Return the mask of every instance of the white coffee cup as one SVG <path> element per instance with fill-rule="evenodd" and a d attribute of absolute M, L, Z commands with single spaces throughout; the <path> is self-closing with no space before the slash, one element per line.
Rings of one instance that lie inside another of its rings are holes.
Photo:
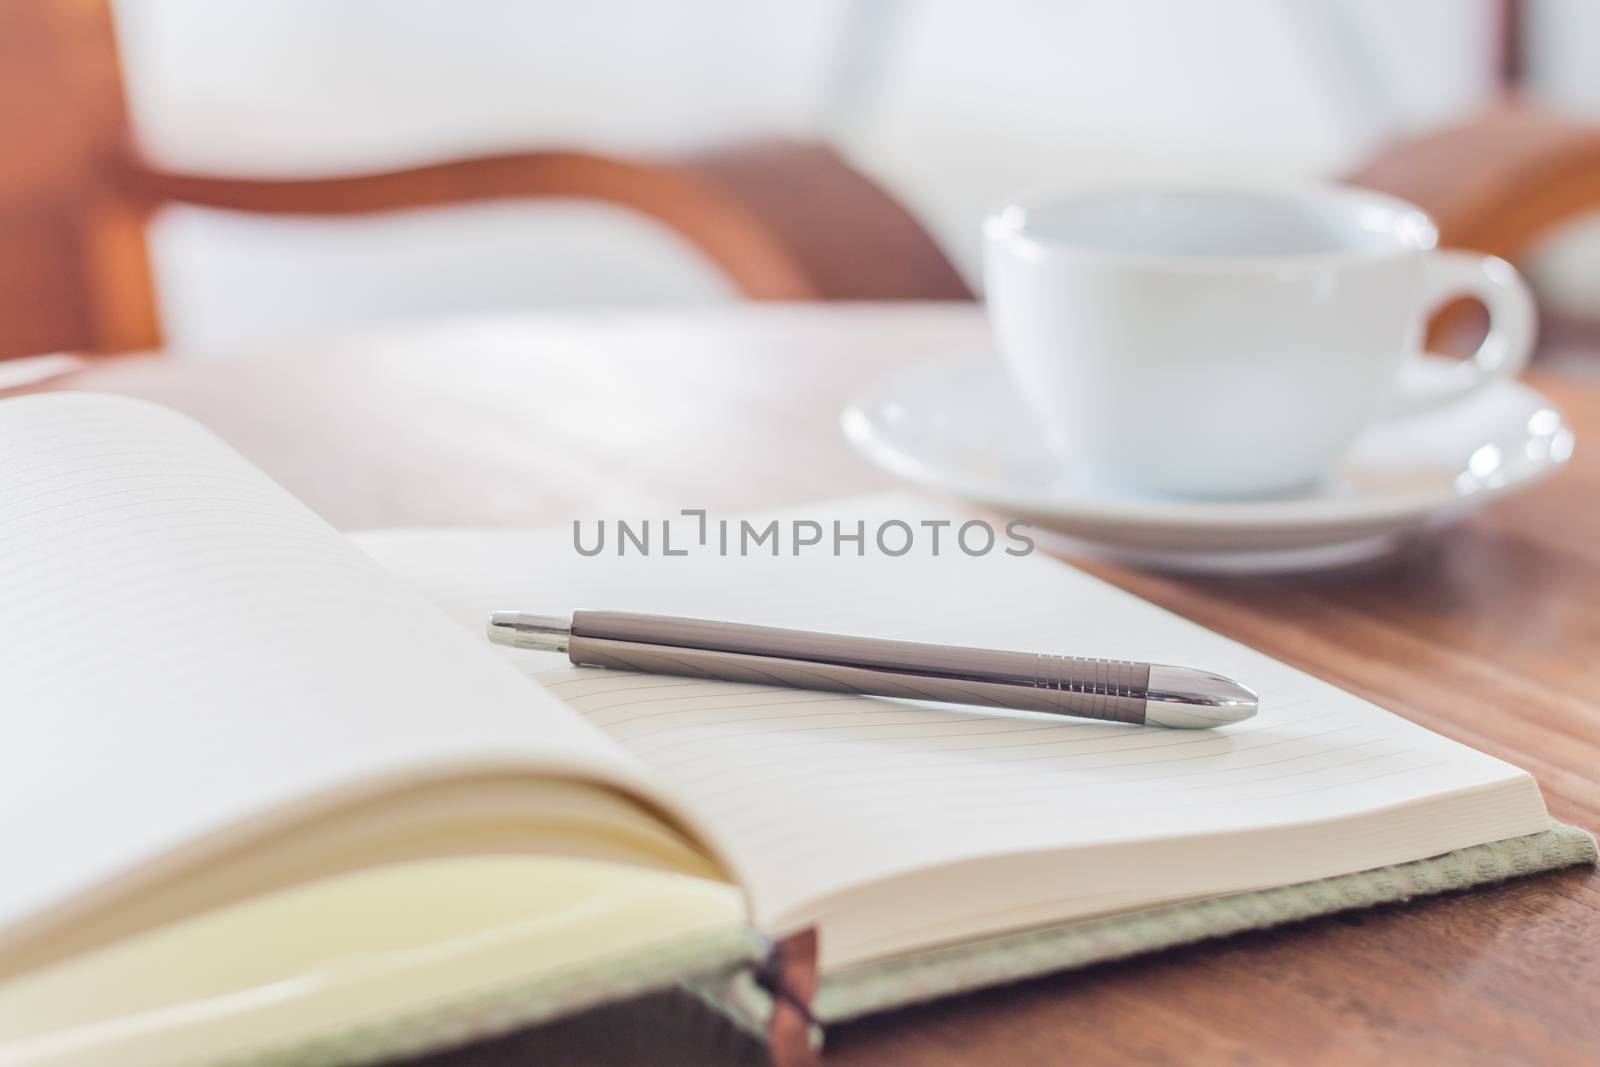
<path fill-rule="evenodd" d="M 985 291 L 996 342 L 1011 375 L 1051 446 L 1063 459 L 1132 489 L 1213 497 L 1250 496 L 1294 491 L 1323 477 L 1364 427 L 1374 420 L 1450 403 L 1524 367 L 1532 346 L 1537 312 L 1527 288 L 1510 264 L 1489 255 L 1436 250 L 1437 228 L 1420 208 L 1390 197 L 1349 187 L 1283 189 L 1120 190 L 1017 201 L 985 220 Z M 1448 378 L 1403 374 L 1429 313 L 1454 296 L 1482 299 L 1490 314 L 1489 333 L 1474 357 L 1453 367 Z"/>

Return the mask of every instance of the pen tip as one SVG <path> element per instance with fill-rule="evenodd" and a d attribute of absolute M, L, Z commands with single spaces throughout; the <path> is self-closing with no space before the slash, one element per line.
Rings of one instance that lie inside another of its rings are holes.
<path fill-rule="evenodd" d="M 1253 717 L 1258 712 L 1259 698 L 1254 691 L 1230 678 L 1197 669 L 1156 664 L 1151 666 L 1147 690 L 1145 713 L 1145 724 L 1177 728 L 1210 728 L 1228 725 Z"/>

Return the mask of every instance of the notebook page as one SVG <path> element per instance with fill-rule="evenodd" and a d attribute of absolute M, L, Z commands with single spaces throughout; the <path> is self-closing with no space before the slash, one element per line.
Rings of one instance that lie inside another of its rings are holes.
<path fill-rule="evenodd" d="M 596 730 L 522 679 L 415 593 L 396 582 L 318 518 L 197 424 L 148 403 L 86 394 L 59 394 L 0 401 L 0 696 L 4 709 L 0 746 L 0 851 L 0 957 L 8 926 L 174 847 L 283 804 L 363 781 L 474 766 L 544 769 L 645 788 L 637 765 Z"/>
<path fill-rule="evenodd" d="M 1373 866 L 1419 856 L 1393 854 L 1425 846 L 1430 854 L 1548 827 L 1529 776 L 1045 557 L 915 552 L 898 558 L 813 555 L 747 558 L 578 556 L 569 530 L 541 532 L 397 533 L 367 537 L 361 544 L 469 626 L 497 606 L 551 613 L 581 607 L 649 611 L 918 640 L 1196 665 L 1239 678 L 1262 694 L 1259 717 L 1218 731 L 1177 731 L 563 666 L 565 657 L 509 651 L 542 684 L 644 760 L 717 831 L 749 884 L 759 921 L 780 926 L 826 914 L 819 902 L 910 872 L 1046 850 L 1078 849 L 1288 826 L 1389 809 L 1418 799 L 1512 784 L 1524 802 L 1500 822 L 1480 804 L 1416 830 L 1424 838 L 1363 843 Z M 808 509 L 806 518 L 864 517 L 869 530 L 886 517 L 918 522 L 953 517 L 915 497 L 889 496 Z M 1006 904 L 1022 915 L 1071 883 L 1062 879 Z M 1139 877 L 1163 879 L 1128 867 L 1115 878 L 1120 893 L 1137 893 Z M 1313 855 L 1298 858 L 1303 879 L 1333 874 Z M 1226 879 L 1228 863 L 1215 856 L 1199 863 Z M 925 884 L 899 906 L 913 909 L 932 888 Z M 1080 911 L 1110 903 L 1084 899 Z"/>

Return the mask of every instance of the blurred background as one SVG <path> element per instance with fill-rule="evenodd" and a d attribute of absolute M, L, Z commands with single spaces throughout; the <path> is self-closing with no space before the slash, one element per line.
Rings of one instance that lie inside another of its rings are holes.
<path fill-rule="evenodd" d="M 430 317 L 524 308 L 685 304 L 750 299 L 968 299 L 977 287 L 978 222 L 987 207 L 1012 191 L 1139 181 L 1349 179 L 1398 192 L 1437 213 L 1447 242 L 1507 255 L 1530 273 L 1548 316 L 1542 360 L 1600 377 L 1600 104 L 1600 5 L 1587 0 L 1125 0 L 1116 4 L 1041 0 L 689 0 L 685 2 L 504 0 L 0 0 L 0 358 L 63 350 L 112 352 L 166 345 L 192 358 L 223 358 L 229 348 Z"/>

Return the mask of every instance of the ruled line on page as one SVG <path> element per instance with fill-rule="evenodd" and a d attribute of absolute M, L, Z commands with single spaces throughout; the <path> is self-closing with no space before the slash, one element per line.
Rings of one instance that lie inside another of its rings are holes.
<path fill-rule="evenodd" d="M 1123 772 L 1132 767 L 1155 767 L 1201 760 L 1218 760 L 1218 753 L 1212 752 L 1165 756 L 1152 760 L 1084 766 L 1080 756 L 1072 752 L 1010 759 L 1004 761 L 960 762 L 959 758 L 966 754 L 956 749 L 953 759 L 893 765 L 892 774 L 878 773 L 864 760 L 853 762 L 851 766 L 830 772 L 829 779 L 834 786 L 857 788 L 856 779 L 863 778 L 869 788 L 901 789 L 928 779 L 935 779 L 946 788 L 962 784 L 968 780 L 1016 773 L 1018 767 L 1050 761 L 1076 760 L 1078 764 L 1067 768 L 1075 774 L 1105 774 L 1100 772 L 1118 772 L 1117 781 L 1124 780 Z M 1292 744 L 1354 729 L 1347 725 L 1315 733 L 1289 736 L 1262 744 L 1232 749 L 1227 755 L 1234 756 L 1284 744 Z M 723 776 L 721 785 L 709 779 L 696 791 L 709 798 L 747 788 L 746 779 Z M 780 784 L 797 776 L 776 774 L 756 768 L 764 782 Z M 796 775 L 801 778 L 813 776 L 817 770 L 807 767 Z M 1229 768 L 1213 768 L 1205 773 L 1221 773 Z"/>
<path fill-rule="evenodd" d="M 929 783 L 947 791 L 961 787 L 968 778 L 989 780 L 1014 771 L 1019 765 L 1054 762 L 1056 771 L 1095 775 L 1096 784 L 1134 768 L 1151 768 L 1179 762 L 1232 759 L 1242 754 L 1276 746 L 1303 743 L 1355 729 L 1350 723 L 1320 731 L 1284 736 L 1255 745 L 1233 747 L 1224 753 L 1208 752 L 1184 755 L 1183 750 L 1205 742 L 1188 739 L 1169 739 L 1158 745 L 1132 746 L 1086 753 L 1074 751 L 1019 755 L 998 761 L 973 762 L 974 750 L 941 749 L 947 759 L 898 764 L 874 752 L 850 753 L 851 766 L 842 769 L 834 759 L 824 759 L 825 767 L 802 762 L 780 774 L 746 764 L 693 779 L 674 779 L 709 801 L 745 790 L 753 783 L 767 789 L 796 780 L 809 787 L 819 784 L 858 799 L 874 791 L 899 791 Z M 1130 752 L 1151 752 L 1161 753 L 1154 758 L 1135 761 L 1108 761 L 1096 758 Z M 1227 773 L 1232 767 L 1216 767 L 1210 773 Z M 1310 717 L 1327 720 L 1328 715 Z M 1064 788 L 1059 781 L 1053 788 Z"/>
<path fill-rule="evenodd" d="M 735 734 L 739 740 L 752 736 L 757 742 L 732 748 L 716 746 L 710 742 L 725 739 L 701 735 L 677 746 L 639 746 L 633 750 L 645 757 L 657 756 L 664 748 L 694 746 L 699 750 L 682 757 L 651 762 L 666 771 L 676 771 L 695 763 L 724 760 L 729 756 L 745 757 L 754 752 L 774 751 L 784 758 L 827 751 L 842 743 L 857 741 L 919 741 L 936 739 L 1005 736 L 1023 730 L 987 731 L 975 721 L 971 730 L 939 735 L 908 732 L 914 727 L 935 723 L 955 725 L 947 718 L 909 719 L 848 723 L 814 727 L 796 727 L 775 735 L 765 731 Z M 1032 740 L 1014 743 L 982 742 L 968 749 L 941 747 L 938 751 L 1004 752 L 1018 748 L 1031 751 L 1058 745 L 1086 745 L 1102 742 L 1127 742 L 1123 747 L 1103 751 L 1140 751 L 1173 746 L 1208 744 L 1260 731 L 1283 729 L 1307 720 L 1293 719 L 1271 724 L 1246 725 L 1219 736 L 1199 732 L 1120 726 L 1040 724 L 1037 731 L 1065 735 L 1055 740 Z M 887 732 L 879 737 L 862 737 L 841 732 L 875 729 Z M 680 727 L 682 731 L 718 729 L 711 724 Z M 794 739 L 801 735 L 823 735 L 818 739 Z M 905 713 L 891 711 L 887 714 L 897 717 Z M 735 712 L 738 708 L 721 708 L 725 712 Z"/>
<path fill-rule="evenodd" d="M 794 690 L 774 694 L 768 686 L 745 686 L 740 683 L 710 683 L 714 688 L 707 692 L 669 696 L 654 695 L 635 701 L 619 701 L 591 708 L 586 698 L 583 702 L 588 716 L 610 728 L 623 728 L 640 721 L 717 708 L 715 700 L 736 699 L 762 693 L 772 694 L 771 699 L 762 702 L 720 706 L 749 712 L 764 708 L 814 703 L 820 699 L 837 700 L 835 693 L 821 696 L 814 690 Z M 696 705 L 692 708 L 663 708 L 648 713 L 601 719 L 599 713 L 627 706 L 655 706 L 665 702 L 676 702 L 691 699 Z M 629 730 L 629 737 L 641 736 L 641 732 Z"/>
<path fill-rule="evenodd" d="M 949 791 L 951 801 L 958 801 L 958 816 L 964 819 L 982 819 L 994 809 L 1011 810 L 1018 802 L 1077 807 L 1083 800 L 1092 799 L 1099 805 L 1130 799 L 1168 803 L 1161 789 L 1176 779 L 1182 779 L 1166 793 L 1182 792 L 1186 799 L 1199 791 L 1253 786 L 1282 778 L 1318 774 L 1352 765 L 1414 753 L 1409 747 L 1355 757 L 1349 760 L 1277 774 L 1249 776 L 1245 773 L 1341 754 L 1384 742 L 1378 738 L 1350 744 L 1318 748 L 1314 751 L 1243 766 L 1198 771 L 1187 774 L 1118 781 L 1109 789 L 1104 782 L 1066 786 L 1035 781 L 994 789 L 992 783 L 966 783 Z M 854 790 L 836 792 L 832 801 L 808 806 L 808 815 L 819 818 L 848 813 L 868 797 L 868 791 Z M 887 811 L 902 807 L 906 794 L 890 791 L 878 810 Z M 741 829 L 762 828 L 762 818 L 752 812 L 741 812 L 739 822 Z M 1224 782 L 1196 783 L 1191 779 L 1219 773 L 1230 775 Z M 1127 812 L 1155 806 L 1146 804 L 1120 809 Z"/>
<path fill-rule="evenodd" d="M 1348 744 L 1322 748 L 1307 753 L 1233 767 L 1200 769 L 1170 774 L 1118 779 L 1114 784 L 1118 787 L 1136 787 L 1122 794 L 1106 789 L 1104 783 L 1097 782 L 1065 787 L 1059 784 L 1036 781 L 1008 786 L 1006 793 L 1009 800 L 1036 793 L 1047 799 L 1071 801 L 1088 796 L 1112 801 L 1123 795 L 1140 795 L 1148 791 L 1146 787 L 1181 779 L 1187 782 L 1215 774 L 1231 774 L 1306 760 L 1388 743 L 1381 739 L 1368 739 Z M 876 783 L 871 790 L 852 789 L 849 795 L 856 800 L 882 789 L 893 794 L 897 783 Z M 1248 782 L 1252 780 L 1239 777 L 1218 785 L 1228 785 L 1233 781 Z M 969 782 L 961 783 L 958 788 L 986 784 Z M 1183 788 L 1212 788 L 1206 785 L 1192 786 L 1185 784 Z M 1275 742 L 1258 748 L 1271 748 L 1283 742 Z M 1207 758 L 1203 756 L 1182 758 L 1188 760 Z"/>
<path fill-rule="evenodd" d="M 784 834 L 757 839 L 737 832 L 733 837 L 747 848 L 759 848 L 767 863 L 781 862 L 785 873 L 785 892 L 800 895 L 823 892 L 831 885 L 864 880 L 863 872 L 870 867 L 892 871 L 895 858 L 907 866 L 927 864 L 926 858 L 906 863 L 907 853 L 894 847 L 893 838 L 872 829 L 865 815 L 848 820 L 827 822 L 816 832 L 807 833 L 790 824 Z M 967 846 L 943 851 L 946 863 L 1017 851 L 1059 851 L 1059 839 L 1044 832 L 1044 823 L 1082 820 L 1087 813 L 1065 807 L 1016 827 L 997 832 L 992 822 L 962 818 L 938 821 L 937 833 L 955 841 L 966 842 Z M 1445 764 L 1443 760 L 1424 763 L 1410 762 L 1365 776 L 1348 777 L 1308 788 L 1303 786 L 1252 793 L 1246 802 L 1256 805 L 1293 805 L 1302 798 L 1335 789 L 1392 780 Z M 1194 798 L 1184 804 L 1192 815 L 1219 813 L 1229 817 L 1239 808 L 1241 797 Z M 1133 806 L 1123 812 L 1124 818 L 1158 818 L 1171 808 L 1170 801 Z M 989 847 L 975 851 L 970 843 L 981 840 Z M 842 879 L 840 872 L 857 872 Z"/>

